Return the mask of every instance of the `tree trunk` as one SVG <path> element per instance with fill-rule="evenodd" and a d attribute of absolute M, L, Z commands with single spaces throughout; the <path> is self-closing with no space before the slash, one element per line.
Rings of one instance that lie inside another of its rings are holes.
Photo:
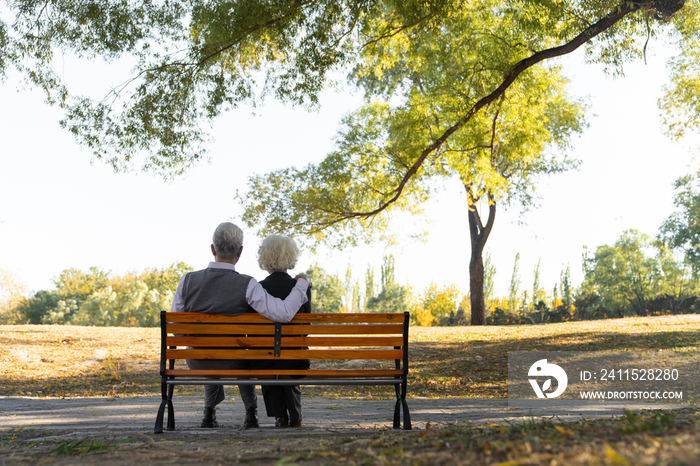
<path fill-rule="evenodd" d="M 484 267 L 481 253 L 475 254 L 474 249 L 474 243 L 472 240 L 472 252 L 469 269 L 470 279 L 471 325 L 486 325 L 485 317 L 486 311 L 484 292 L 483 288 L 484 282 Z"/>
<path fill-rule="evenodd" d="M 489 211 L 488 218 L 485 227 L 482 222 L 477 207 L 478 198 L 475 198 L 470 184 L 465 183 L 464 186 L 467 192 L 469 211 L 468 215 L 471 245 L 471 256 L 469 268 L 470 280 L 471 325 L 486 325 L 486 309 L 484 291 L 484 275 L 483 252 L 485 245 L 494 224 L 496 208 L 495 201 L 492 195 L 488 193 Z"/>

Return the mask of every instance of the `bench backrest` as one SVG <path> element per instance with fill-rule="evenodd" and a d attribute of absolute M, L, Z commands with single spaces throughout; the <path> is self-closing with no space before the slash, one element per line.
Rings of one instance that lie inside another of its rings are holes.
<path fill-rule="evenodd" d="M 299 314 L 289 323 L 277 324 L 256 313 L 249 313 L 237 316 L 186 312 L 176 313 L 163 311 L 161 315 L 161 373 L 166 370 L 166 361 L 170 361 L 170 370 L 175 360 L 189 359 L 284 360 L 313 360 L 324 360 L 380 360 L 391 361 L 394 368 L 406 374 L 408 369 L 408 313 L 350 313 L 328 314 Z"/>

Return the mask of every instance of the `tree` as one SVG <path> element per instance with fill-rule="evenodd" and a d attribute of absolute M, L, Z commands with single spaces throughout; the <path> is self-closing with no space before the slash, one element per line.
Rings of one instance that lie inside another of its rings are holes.
<path fill-rule="evenodd" d="M 541 285 L 540 276 L 540 272 L 541 258 L 537 263 L 534 269 L 533 276 L 532 299 L 532 307 L 536 308 L 541 301 L 543 304 L 546 297 L 546 293 L 544 289 Z"/>
<path fill-rule="evenodd" d="M 44 323 L 44 318 L 53 310 L 57 309 L 61 300 L 61 296 L 55 291 L 41 290 L 37 292 L 20 307 L 20 311 L 30 324 L 40 324 Z"/>
<path fill-rule="evenodd" d="M 520 276 L 519 267 L 520 253 L 517 253 L 515 258 L 511 280 L 509 287 L 508 298 L 508 310 L 512 312 L 518 311 L 519 304 L 521 280 Z"/>
<path fill-rule="evenodd" d="M 374 277 L 374 269 L 369 263 L 366 270 L 365 279 L 364 307 L 366 309 L 369 301 L 376 295 L 377 291 L 375 286 Z"/>
<path fill-rule="evenodd" d="M 406 301 L 406 288 L 395 283 L 389 283 L 385 286 L 384 286 L 378 295 L 369 299 L 366 308 L 368 312 L 380 312 L 397 313 L 407 311 L 408 307 Z"/>
<path fill-rule="evenodd" d="M 345 274 L 345 278 L 343 282 L 343 288 L 344 292 L 343 299 L 343 306 L 341 306 L 341 312 L 353 312 L 353 296 L 354 284 L 352 280 L 352 269 L 349 263 Z"/>
<path fill-rule="evenodd" d="M 339 312 L 342 305 L 342 300 L 344 293 L 344 289 L 342 281 L 335 275 L 330 274 L 317 264 L 313 264 L 305 273 L 309 278 L 313 284 L 312 293 L 312 312 L 317 313 L 332 313 Z"/>
<path fill-rule="evenodd" d="M 627 230 L 613 246 L 604 245 L 597 248 L 593 257 L 588 258 L 586 281 L 591 289 L 602 299 L 603 305 L 606 309 L 613 311 L 617 310 L 618 316 L 622 317 L 624 309 L 630 306 L 636 315 L 643 316 L 648 315 L 647 304 L 658 289 L 658 264 L 655 258 L 647 256 L 647 251 L 650 246 L 650 240 L 648 236 L 635 230 Z"/>
<path fill-rule="evenodd" d="M 573 304 L 573 290 L 571 282 L 570 266 L 568 264 L 566 268 L 560 274 L 560 285 L 562 304 L 564 308 L 566 313 L 569 313 Z"/>
<path fill-rule="evenodd" d="M 459 307 L 460 301 L 460 293 L 457 287 L 453 285 L 440 287 L 434 283 L 431 283 L 422 294 L 415 294 L 409 289 L 409 309 L 412 322 L 420 326 L 435 326 L 449 317 L 450 313 L 455 314 Z"/>
<path fill-rule="evenodd" d="M 669 249 L 669 253 L 680 253 L 685 256 L 685 260 L 689 263 L 696 274 L 700 273 L 700 175 L 685 175 L 674 182 L 675 193 L 674 204 L 677 210 L 664 220 L 659 230 L 659 242 Z"/>
<path fill-rule="evenodd" d="M 394 259 L 393 255 L 383 256 L 383 261 L 381 269 L 381 290 L 377 295 L 368 299 L 366 309 L 370 312 L 387 312 L 392 313 L 401 312 L 405 312 L 408 308 L 406 301 L 406 288 L 394 282 Z"/>
<path fill-rule="evenodd" d="M 487 254 L 484 259 L 484 284 L 483 288 L 484 292 L 484 299 L 487 310 L 490 310 L 493 306 L 494 293 L 493 293 L 495 281 L 496 268 L 491 259 L 490 254 Z M 469 308 L 471 313 L 471 299 L 470 301 Z"/>
<path fill-rule="evenodd" d="M 383 256 L 383 260 L 381 268 L 381 287 L 383 288 L 390 284 L 394 283 L 395 277 L 395 260 L 393 255 Z"/>
<path fill-rule="evenodd" d="M 182 275 L 192 270 L 188 265 L 179 262 L 162 269 L 148 269 L 141 273 L 128 273 L 122 276 L 113 276 L 109 273 L 93 266 L 86 272 L 76 269 L 65 269 L 52 281 L 58 289 L 49 291 L 43 290 L 38 292 L 23 305 L 20 310 L 30 323 L 87 325 L 106 326 L 131 326 L 152 327 L 160 325 L 160 311 L 169 309 L 177 286 Z"/>
<path fill-rule="evenodd" d="M 17 274 L 9 270 L 0 268 L 0 324 L 13 324 L 24 323 L 25 319 L 21 311 L 26 302 L 27 287 Z"/>
<path fill-rule="evenodd" d="M 678 314 L 680 307 L 693 289 L 690 268 L 684 259 L 678 259 L 674 256 L 673 252 L 662 243 L 655 243 L 658 250 L 657 260 L 658 260 L 660 276 L 660 292 L 668 299 L 669 309 L 672 315 Z"/>

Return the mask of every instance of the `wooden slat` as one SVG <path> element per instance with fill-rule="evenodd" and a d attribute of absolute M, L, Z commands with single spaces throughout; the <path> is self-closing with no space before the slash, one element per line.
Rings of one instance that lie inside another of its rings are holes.
<path fill-rule="evenodd" d="M 326 325 L 282 326 L 282 335 L 302 335 L 306 334 L 311 335 L 365 335 L 396 334 L 403 335 L 404 324 L 388 324 L 366 325 L 358 325 L 350 324 L 348 325 Z"/>
<path fill-rule="evenodd" d="M 318 377 L 329 378 L 362 377 L 390 377 L 403 376 L 404 370 L 308 370 L 176 370 L 165 370 L 165 376 L 194 377 L 219 377 L 224 378 L 229 377 L 234 378 L 238 377 L 253 378 L 257 377 L 291 376 L 303 375 L 310 378 Z"/>
<path fill-rule="evenodd" d="M 309 337 L 295 337 L 291 336 L 282 339 L 282 348 L 289 347 L 355 347 L 362 346 L 391 347 L 403 345 L 403 338 L 399 336 L 391 337 L 354 337 L 350 336 L 338 337 L 317 336 Z M 170 336 L 167 340 L 166 346 L 216 347 L 274 347 L 274 337 L 176 337 Z"/>
<path fill-rule="evenodd" d="M 385 313 L 381 314 L 365 313 L 344 313 L 322 314 L 297 314 L 291 323 L 403 323 L 405 318 L 404 313 Z M 271 323 L 272 321 L 256 313 L 248 313 L 236 316 L 227 316 L 216 314 L 182 312 L 176 313 L 169 312 L 165 314 L 167 322 L 194 322 L 207 323 L 211 322 L 232 323 Z"/>
<path fill-rule="evenodd" d="M 229 316 L 211 313 L 191 312 L 166 312 L 166 322 L 176 322 L 185 323 L 189 322 L 206 323 L 216 322 L 225 323 L 261 323 L 270 324 L 275 322 L 255 312 L 251 312 L 235 316 Z"/>
<path fill-rule="evenodd" d="M 403 324 L 406 316 L 402 313 L 386 313 L 382 314 L 364 313 L 347 313 L 325 314 L 321 313 L 317 314 L 308 313 L 302 313 L 295 316 L 291 323 L 313 323 L 311 324 L 322 323 L 329 324 L 334 323 L 338 324 L 349 323 L 375 323 L 379 324 L 384 323 Z"/>
<path fill-rule="evenodd" d="M 351 324 L 347 325 L 282 325 L 282 335 L 342 335 L 351 334 L 356 335 L 403 334 L 404 326 L 399 324 L 358 325 Z M 244 335 L 274 335 L 274 326 L 266 325 L 244 324 L 240 325 L 230 324 L 167 324 L 167 332 L 171 334 L 185 334 Z"/>
<path fill-rule="evenodd" d="M 195 334 L 242 335 L 274 335 L 274 325 L 234 324 L 173 324 L 169 323 L 167 326 L 167 332 L 173 334 Z"/>
<path fill-rule="evenodd" d="M 302 359 L 370 359 L 374 360 L 383 359 L 402 359 L 404 354 L 402 350 L 289 350 L 282 351 L 280 357 L 274 357 L 272 349 L 268 350 L 244 350 L 190 349 L 168 349 L 166 352 L 166 359 L 236 359 L 241 360 L 246 359 L 272 359 L 277 360 Z"/>

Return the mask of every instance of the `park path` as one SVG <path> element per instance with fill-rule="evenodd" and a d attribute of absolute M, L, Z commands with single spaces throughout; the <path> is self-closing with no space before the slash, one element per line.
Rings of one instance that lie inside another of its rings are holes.
<path fill-rule="evenodd" d="M 121 431 L 149 433 L 153 430 L 155 417 L 160 401 L 158 397 L 138 397 L 47 399 L 24 397 L 0 397 L 0 431 L 15 429 L 33 429 L 38 432 L 65 431 L 88 433 L 109 432 L 117 434 Z M 450 398 L 409 398 L 408 402 L 413 429 L 425 429 L 428 423 L 435 427 L 458 424 L 487 425 L 535 419 L 548 418 L 555 422 L 574 421 L 582 418 L 597 418 L 623 415 L 623 409 L 648 409 L 670 407 L 665 405 L 559 401 L 551 400 L 542 403 L 537 400 L 520 401 L 517 407 L 509 404 L 507 399 Z M 394 400 L 333 399 L 305 397 L 303 401 L 304 431 L 311 434 L 331 430 L 388 429 L 392 427 Z M 182 396 L 174 398 L 176 431 L 205 433 L 213 430 L 234 429 L 243 422 L 243 407 L 237 397 L 230 397 L 220 405 L 217 414 L 221 429 L 202 429 L 198 427 L 203 405 L 201 397 Z M 274 419 L 265 417 L 263 402 L 260 396 L 260 428 L 252 431 L 278 431 L 274 426 Z"/>

